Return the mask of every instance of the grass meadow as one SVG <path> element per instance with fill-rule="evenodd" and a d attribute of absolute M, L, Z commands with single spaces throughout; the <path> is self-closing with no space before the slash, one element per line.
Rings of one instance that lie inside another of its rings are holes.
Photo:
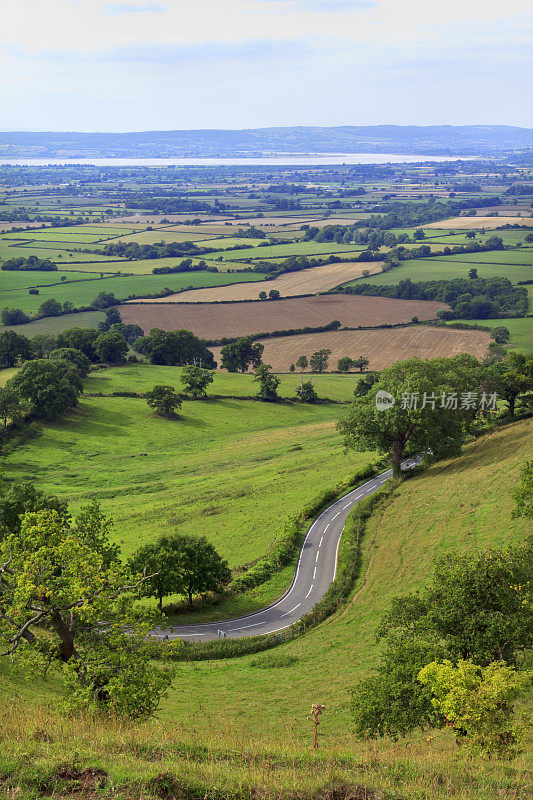
<path fill-rule="evenodd" d="M 64 419 L 43 425 L 41 437 L 17 448 L 14 453 L 1 460 L 7 479 L 16 481 L 35 480 L 39 487 L 68 499 L 74 510 L 96 497 L 105 512 L 115 520 L 114 536 L 128 555 L 140 545 L 170 531 L 207 535 L 233 567 L 247 564 L 264 554 L 288 514 L 296 513 L 302 504 L 372 460 L 372 453 L 344 455 L 341 439 L 334 426 L 342 410 L 335 405 L 270 404 L 247 400 L 185 401 L 179 420 L 167 420 L 154 415 L 143 398 L 87 397 Z"/>
<path fill-rule="evenodd" d="M 139 364 L 96 370 L 90 373 L 84 384 L 86 393 L 99 392 L 106 394 L 119 391 L 146 392 L 156 384 L 166 384 L 174 386 L 178 391 L 184 389 L 179 379 L 183 368 L 145 364 Z M 296 389 L 300 384 L 301 378 L 305 381 L 311 380 L 320 398 L 345 402 L 353 400 L 353 393 L 360 377 L 358 374 L 312 374 L 306 372 L 300 377 L 300 373 L 290 374 L 279 374 L 280 383 L 277 394 L 284 398 L 294 398 Z M 249 397 L 257 394 L 258 384 L 254 381 L 252 373 L 236 373 L 214 372 L 214 382 L 207 388 L 208 394 L 241 397 Z"/>
<path fill-rule="evenodd" d="M 30 338 L 34 336 L 44 334 L 44 335 L 55 336 L 62 331 L 75 327 L 97 328 L 99 322 L 105 319 L 104 311 L 88 311 L 69 314 L 56 317 L 50 317 L 41 319 L 25 324 L 14 326 L 3 326 L 0 330 L 13 330 Z"/>
<path fill-rule="evenodd" d="M 347 689 L 372 668 L 380 652 L 374 637 L 377 621 L 394 596 L 418 588 L 426 582 L 436 556 L 477 546 L 496 546 L 524 540 L 526 521 L 511 519 L 513 490 L 523 461 L 532 454 L 530 444 L 533 424 L 531 420 L 505 427 L 467 446 L 462 457 L 435 465 L 401 485 L 374 513 L 364 538 L 362 570 L 350 604 L 319 627 L 267 654 L 218 661 L 180 664 L 173 686 L 155 721 L 134 725 L 95 718 L 70 718 L 57 712 L 58 684 L 53 674 L 43 680 L 25 681 L 19 672 L 5 668 L 0 673 L 0 689 L 7 713 L 0 717 L 3 744 L 0 762 L 3 771 L 14 770 L 21 787 L 17 795 L 25 800 L 24 787 L 48 774 L 55 765 L 67 763 L 101 768 L 109 773 L 109 786 L 131 798 L 152 798 L 157 790 L 148 788 L 149 779 L 169 772 L 197 791 L 183 796 L 208 797 L 216 786 L 219 796 L 262 800 L 302 800 L 322 798 L 383 798 L 387 800 L 483 800 L 531 798 L 531 775 L 526 754 L 509 764 L 465 759 L 447 731 L 418 733 L 399 741 L 356 742 L 351 731 Z M 307 716 L 313 702 L 324 702 L 319 754 L 310 754 L 311 726 Z"/>

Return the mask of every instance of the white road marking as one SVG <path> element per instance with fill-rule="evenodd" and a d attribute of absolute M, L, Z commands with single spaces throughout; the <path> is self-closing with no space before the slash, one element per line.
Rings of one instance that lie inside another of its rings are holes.
<path fill-rule="evenodd" d="M 307 599 L 307 596 L 308 598 L 313 588 L 314 584 L 311 584 L 311 586 L 307 594 L 304 599 Z"/>
<path fill-rule="evenodd" d="M 323 536 L 322 536 L 319 543 L 319 548 L 321 547 L 323 540 Z"/>
<path fill-rule="evenodd" d="M 351 505 L 351 503 L 349 503 L 343 507 L 343 511 L 344 510 L 350 507 Z"/>
<path fill-rule="evenodd" d="M 319 555 L 319 551 L 317 551 L 316 556 L 315 563 L 319 562 L 318 561 Z"/>
<path fill-rule="evenodd" d="M 229 629 L 228 632 L 233 632 L 258 626 L 265 623 L 255 623 L 255 624 L 244 626 L 234 629 Z"/>
<path fill-rule="evenodd" d="M 292 613 L 301 606 L 301 603 L 300 603 L 294 607 L 294 608 L 282 615 L 283 617 L 288 615 Z"/>
<path fill-rule="evenodd" d="M 313 580 L 315 579 L 316 575 L 316 566 L 315 566 L 313 574 Z"/>
<path fill-rule="evenodd" d="M 332 519 L 336 519 L 339 516 L 340 512 L 337 512 L 333 517 Z"/>
<path fill-rule="evenodd" d="M 324 532 L 326 532 L 329 527 L 329 522 L 325 527 Z"/>
<path fill-rule="evenodd" d="M 185 633 L 181 633 L 176 635 L 181 638 L 185 636 L 203 636 L 207 634 L 203 633 L 191 633 L 187 634 Z"/>

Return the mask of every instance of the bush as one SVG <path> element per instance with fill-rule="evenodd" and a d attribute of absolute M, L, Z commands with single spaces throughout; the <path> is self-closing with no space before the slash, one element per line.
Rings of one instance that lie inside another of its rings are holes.
<path fill-rule="evenodd" d="M 0 315 L 2 324 L 7 326 L 12 325 L 26 324 L 30 321 L 30 317 L 26 314 L 20 309 L 16 309 L 4 308 Z"/>

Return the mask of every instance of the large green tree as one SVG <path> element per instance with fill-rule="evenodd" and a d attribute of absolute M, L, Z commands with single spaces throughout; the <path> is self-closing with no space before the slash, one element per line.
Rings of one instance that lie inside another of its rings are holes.
<path fill-rule="evenodd" d="M 31 359 L 32 353 L 30 342 L 26 337 L 13 331 L 6 331 L 0 334 L 0 368 L 13 367 L 20 361 Z"/>
<path fill-rule="evenodd" d="M 505 360 L 494 365 L 493 369 L 496 374 L 498 393 L 507 403 L 510 415 L 514 416 L 517 399 L 523 394 L 533 390 L 533 355 L 510 352 Z"/>
<path fill-rule="evenodd" d="M 269 402 L 274 402 L 279 399 L 277 392 L 277 388 L 280 382 L 276 375 L 272 373 L 271 365 L 261 364 L 254 371 L 254 382 L 259 382 L 259 389 L 258 396 L 263 400 Z"/>
<path fill-rule="evenodd" d="M 163 536 L 153 545 L 141 548 L 130 562 L 139 575 L 144 569 L 149 575 L 156 566 L 159 574 L 149 578 L 142 590 L 148 595 L 157 597 L 161 608 L 163 597 L 173 593 L 184 595 L 191 607 L 194 595 L 211 591 L 216 592 L 230 579 L 231 573 L 226 561 L 222 559 L 212 544 L 204 537 L 173 534 Z"/>
<path fill-rule="evenodd" d="M 37 359 L 24 363 L 20 370 L 6 385 L 18 392 L 21 397 L 29 403 L 31 412 L 35 417 L 53 419 L 67 410 L 76 406 L 83 387 L 80 376 L 77 370 L 72 364 L 65 361 L 56 361 L 45 359 Z"/>
<path fill-rule="evenodd" d="M 168 332 L 158 329 L 152 329 L 149 336 L 139 338 L 135 344 L 135 350 L 149 357 L 151 363 L 161 365 L 178 366 L 192 364 L 206 368 L 216 369 L 216 364 L 213 354 L 207 348 L 204 341 L 200 339 L 191 332 L 184 329 Z"/>
<path fill-rule="evenodd" d="M 458 454 L 464 441 L 468 425 L 473 419 L 477 411 L 476 393 L 481 381 L 481 367 L 475 358 L 465 355 L 424 361 L 415 358 L 399 362 L 381 372 L 380 379 L 365 396 L 357 397 L 348 414 L 337 424 L 347 448 L 364 449 L 377 449 L 388 454 L 395 476 L 401 475 L 401 464 L 407 455 L 426 453 L 427 457 L 438 458 Z M 390 402 L 385 408 L 379 401 L 388 397 Z"/>
<path fill-rule="evenodd" d="M 70 705 L 91 710 L 103 709 L 130 716 L 146 716 L 154 711 L 171 677 L 152 664 L 145 643 L 152 621 L 146 612 L 142 617 L 136 606 L 135 601 L 146 574 L 133 579 L 129 570 L 116 559 L 109 564 L 88 535 L 87 525 L 79 527 L 57 512 L 46 510 L 24 515 L 19 534 L 10 534 L 0 544 L 0 646 L 2 655 L 16 659 L 28 674 L 42 666 L 54 664 L 65 677 Z"/>
<path fill-rule="evenodd" d="M 321 373 L 327 370 L 328 366 L 329 358 L 331 351 L 328 349 L 322 349 L 313 353 L 310 358 L 309 362 L 311 368 L 313 372 Z"/>
<path fill-rule="evenodd" d="M 91 362 L 97 361 L 98 357 L 95 348 L 95 342 L 99 335 L 96 330 L 89 328 L 82 328 L 76 327 L 60 332 L 57 337 L 57 348 L 74 348 L 79 350 L 85 354 Z"/>
<path fill-rule="evenodd" d="M 213 382 L 214 378 L 213 372 L 194 365 L 190 365 L 183 368 L 180 380 L 183 385 L 186 392 L 196 398 L 205 396 L 208 385 Z"/>
<path fill-rule="evenodd" d="M 431 693 L 417 681 L 417 676 L 426 664 L 444 659 L 453 661 L 470 660 L 482 667 L 498 661 L 514 665 L 518 656 L 533 645 L 533 549 L 530 541 L 527 545 L 447 555 L 437 560 L 434 574 L 428 586 L 419 593 L 394 598 L 389 611 L 385 614 L 378 627 L 378 637 L 386 643 L 375 675 L 360 680 L 352 691 L 352 708 L 357 734 L 363 738 L 386 735 L 402 735 L 418 727 L 443 725 L 446 721 L 431 703 Z"/>
<path fill-rule="evenodd" d="M 172 386 L 166 385 L 157 385 L 145 395 L 148 405 L 155 410 L 158 415 L 170 418 L 176 415 L 176 410 L 181 408 L 182 403 L 181 399 Z"/>
<path fill-rule="evenodd" d="M 245 373 L 251 365 L 255 369 L 260 366 L 264 347 L 260 342 L 254 343 L 250 337 L 242 337 L 224 346 L 221 350 L 221 363 L 223 368 L 230 372 L 235 372 L 239 371 Z"/>
<path fill-rule="evenodd" d="M 94 348 L 99 358 L 104 362 L 108 364 L 116 363 L 125 363 L 128 350 L 128 344 L 124 336 L 117 332 L 110 331 L 101 333 L 97 337 Z"/>
<path fill-rule="evenodd" d="M 66 361 L 73 364 L 78 371 L 81 377 L 84 378 L 89 374 L 90 368 L 90 362 L 87 356 L 81 351 L 75 348 L 57 348 L 50 353 L 50 358 L 55 361 L 59 360 Z"/>

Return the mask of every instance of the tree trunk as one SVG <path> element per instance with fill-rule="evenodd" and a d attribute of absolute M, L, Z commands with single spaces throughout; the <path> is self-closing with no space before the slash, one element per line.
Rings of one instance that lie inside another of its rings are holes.
<path fill-rule="evenodd" d="M 514 417 L 515 411 L 515 405 L 517 397 L 517 395 L 512 395 L 508 400 L 508 404 L 510 416 Z"/>
<path fill-rule="evenodd" d="M 193 607 L 192 596 L 192 591 L 190 588 L 188 591 L 188 599 L 189 607 L 191 608 Z"/>
<path fill-rule="evenodd" d="M 59 611 L 55 611 L 50 618 L 52 626 L 59 637 L 61 642 L 60 647 L 61 656 L 62 660 L 66 662 L 73 658 L 78 658 L 79 656 L 74 644 L 74 635 L 65 622 Z"/>
<path fill-rule="evenodd" d="M 402 440 L 396 440 L 391 448 L 389 455 L 390 460 L 393 472 L 393 478 L 398 478 L 402 476 L 401 464 L 403 460 L 405 444 Z"/>
<path fill-rule="evenodd" d="M 159 598 L 158 603 L 160 612 L 162 613 L 163 609 L 162 600 L 163 602 L 163 596 L 161 595 L 159 595 Z"/>

